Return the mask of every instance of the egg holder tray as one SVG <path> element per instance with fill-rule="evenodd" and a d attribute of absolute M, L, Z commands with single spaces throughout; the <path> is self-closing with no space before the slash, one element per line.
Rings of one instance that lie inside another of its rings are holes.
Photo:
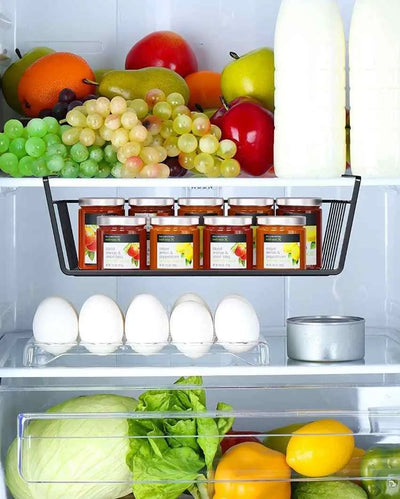
<path fill-rule="evenodd" d="M 304 270 L 296 269 L 217 269 L 207 270 L 203 269 L 197 270 L 192 269 L 178 270 L 119 269 L 97 270 L 87 270 L 78 268 L 77 246 L 74 237 L 69 210 L 69 205 L 78 205 L 78 200 L 53 200 L 49 177 L 43 177 L 43 185 L 60 268 L 65 275 L 72 276 L 172 276 L 272 276 L 319 276 L 338 275 L 343 271 L 346 259 L 361 182 L 361 177 L 350 175 L 342 175 L 346 178 L 354 178 L 354 183 L 351 198 L 346 200 L 322 199 L 323 211 L 328 210 L 322 244 L 322 265 L 320 270 L 308 269 Z"/>
<path fill-rule="evenodd" d="M 56 367 L 173 367 L 200 366 L 216 367 L 227 366 L 265 366 L 269 364 L 269 347 L 265 339 L 261 335 L 257 342 L 229 343 L 224 342 L 224 346 L 216 341 L 199 343 L 184 344 L 180 342 L 181 349 L 201 350 L 206 351 L 196 358 L 183 353 L 177 348 L 177 344 L 171 341 L 163 344 L 155 343 L 140 343 L 141 351 L 150 353 L 140 353 L 134 350 L 135 346 L 127 343 L 115 344 L 91 344 L 80 342 L 65 344 L 48 344 L 38 343 L 32 336 L 26 343 L 23 354 L 23 367 L 45 367 L 49 365 Z"/>

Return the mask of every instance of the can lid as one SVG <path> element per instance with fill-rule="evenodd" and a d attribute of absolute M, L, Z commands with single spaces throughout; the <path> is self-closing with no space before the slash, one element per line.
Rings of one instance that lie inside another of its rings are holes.
<path fill-rule="evenodd" d="M 178 204 L 182 206 L 222 206 L 224 202 L 223 198 L 179 198 L 178 200 Z"/>
<path fill-rule="evenodd" d="M 125 202 L 126 201 L 122 198 L 80 198 L 78 202 L 79 202 L 79 206 L 123 206 Z"/>
<path fill-rule="evenodd" d="M 206 216 L 204 219 L 204 225 L 217 226 L 251 226 L 252 222 L 252 217 L 242 216 L 218 216 L 214 217 Z"/>
<path fill-rule="evenodd" d="M 191 226 L 199 224 L 199 217 L 195 216 L 183 216 L 171 217 L 165 216 L 163 217 L 153 217 L 151 220 L 151 225 L 164 226 Z"/>
<path fill-rule="evenodd" d="M 315 316 L 301 316 L 289 318 L 287 320 L 287 324 L 293 324 L 307 326 L 338 326 L 342 325 L 345 326 L 347 325 L 364 323 L 365 319 L 361 317 L 355 316 L 346 316 L 324 315 L 317 315 Z"/>
<path fill-rule="evenodd" d="M 305 198 L 297 197 L 284 197 L 280 198 L 277 198 L 276 201 L 277 206 L 321 206 L 322 202 L 322 198 L 304 197 Z"/>
<path fill-rule="evenodd" d="M 144 226 L 146 223 L 146 217 L 126 216 L 97 216 L 97 225 L 100 226 Z"/>
<path fill-rule="evenodd" d="M 264 225 L 269 226 L 306 226 L 306 217 L 302 216 L 257 216 L 257 224 L 260 226 Z"/>
<path fill-rule="evenodd" d="M 129 205 L 140 206 L 171 206 L 175 203 L 173 198 L 158 198 L 144 197 L 142 198 L 129 198 L 128 201 Z"/>
<path fill-rule="evenodd" d="M 269 206 L 274 204 L 274 199 L 272 198 L 229 198 L 228 200 L 228 204 L 232 206 Z"/>

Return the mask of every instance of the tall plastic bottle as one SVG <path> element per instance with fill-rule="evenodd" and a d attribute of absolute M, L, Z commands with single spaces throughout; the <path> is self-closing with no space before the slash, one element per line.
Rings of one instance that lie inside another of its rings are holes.
<path fill-rule="evenodd" d="M 400 0 L 356 0 L 352 18 L 349 42 L 350 92 L 351 156 L 351 167 L 354 174 L 370 177 L 387 177 L 400 176 Z"/>
<path fill-rule="evenodd" d="M 275 31 L 275 134 L 274 157 L 275 172 L 278 177 L 332 178 L 340 176 L 345 172 L 346 162 L 345 128 L 346 118 L 346 81 L 345 64 L 346 48 L 343 24 L 336 0 L 282 0 Z"/>

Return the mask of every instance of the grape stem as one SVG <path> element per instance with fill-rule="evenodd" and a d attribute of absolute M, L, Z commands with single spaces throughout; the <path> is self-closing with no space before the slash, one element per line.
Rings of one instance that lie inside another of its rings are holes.
<path fill-rule="evenodd" d="M 229 51 L 229 55 L 234 59 L 237 60 L 241 57 L 235 52 L 231 51 L 230 53 Z"/>
<path fill-rule="evenodd" d="M 83 77 L 82 82 L 86 84 L 91 85 L 99 86 L 99 83 L 85 78 L 84 79 Z"/>

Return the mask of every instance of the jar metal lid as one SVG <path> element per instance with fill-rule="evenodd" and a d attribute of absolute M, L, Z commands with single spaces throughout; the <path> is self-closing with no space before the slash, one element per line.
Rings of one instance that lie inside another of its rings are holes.
<path fill-rule="evenodd" d="M 321 326 L 325 327 L 334 326 L 340 326 L 351 325 L 355 323 L 364 323 L 365 319 L 361 317 L 355 316 L 346 316 L 324 315 L 317 315 L 315 316 L 303 316 L 288 318 L 287 321 L 288 324 L 294 324 L 306 326 Z"/>
<path fill-rule="evenodd" d="M 182 206 L 221 206 L 225 203 L 224 202 L 223 198 L 179 198 L 178 200 L 178 204 Z"/>
<path fill-rule="evenodd" d="M 79 206 L 123 206 L 125 202 L 126 201 L 122 198 L 80 198 L 78 202 L 79 202 Z"/>
<path fill-rule="evenodd" d="M 257 223 L 260 227 L 262 225 L 271 226 L 306 226 L 306 217 L 302 216 L 257 216 Z"/>
<path fill-rule="evenodd" d="M 144 226 L 146 223 L 146 217 L 126 216 L 127 217 L 121 216 L 98 216 L 97 219 L 97 225 L 102 226 Z"/>
<path fill-rule="evenodd" d="M 252 222 L 252 217 L 240 216 L 227 216 L 207 217 L 207 215 L 204 219 L 204 225 L 219 226 L 251 226 Z"/>
<path fill-rule="evenodd" d="M 322 198 L 303 197 L 305 198 L 295 197 L 283 197 L 281 198 L 277 198 L 276 201 L 277 206 L 321 206 L 322 202 Z"/>
<path fill-rule="evenodd" d="M 129 198 L 128 203 L 130 204 L 128 205 L 141 206 L 171 206 L 175 203 L 173 198 L 156 198 L 144 197 L 142 198 Z"/>
<path fill-rule="evenodd" d="M 165 216 L 163 217 L 153 217 L 151 220 L 151 225 L 156 226 L 154 225 L 161 226 L 191 226 L 199 224 L 199 217 L 195 216 L 191 217 L 192 216 L 186 216 L 188 217 L 183 216 L 171 217 Z"/>
<path fill-rule="evenodd" d="M 229 198 L 228 200 L 228 204 L 232 206 L 232 205 L 237 206 L 269 206 L 274 204 L 274 199 L 272 198 Z"/>

